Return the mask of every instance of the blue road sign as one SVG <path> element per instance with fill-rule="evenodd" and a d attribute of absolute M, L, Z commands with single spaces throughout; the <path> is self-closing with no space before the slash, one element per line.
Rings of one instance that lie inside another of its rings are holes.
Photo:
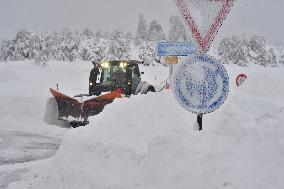
<path fill-rule="evenodd" d="M 156 46 L 156 52 L 157 56 L 185 56 L 189 55 L 193 53 L 197 50 L 196 47 L 193 43 L 189 42 L 179 42 L 175 43 L 167 42 L 158 42 Z"/>
<path fill-rule="evenodd" d="M 172 91 L 178 103 L 182 106 L 187 110 L 197 114 L 202 114 L 209 113 L 214 111 L 222 105 L 226 99 L 229 91 L 229 80 L 228 75 L 224 66 L 215 59 L 207 55 L 203 54 L 194 54 L 183 61 L 178 67 L 176 71 L 172 80 Z"/>

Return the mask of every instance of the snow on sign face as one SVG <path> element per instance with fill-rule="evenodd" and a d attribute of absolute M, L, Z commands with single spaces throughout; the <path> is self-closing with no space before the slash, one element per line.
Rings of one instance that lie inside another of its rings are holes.
<path fill-rule="evenodd" d="M 215 59 L 207 55 L 203 54 L 194 54 L 196 55 L 190 56 L 179 65 L 176 71 L 172 80 L 172 91 L 178 103 L 182 106 L 187 110 L 197 114 L 202 114 L 209 113 L 217 109 L 223 104 L 226 99 L 227 95 L 229 91 L 229 79 L 226 70 L 223 65 L 218 63 Z"/>
<path fill-rule="evenodd" d="M 209 50 L 210 45 L 218 31 L 223 21 L 229 12 L 231 7 L 232 7 L 235 0 L 175 0 L 181 14 L 185 21 L 188 25 L 199 47 L 201 52 L 205 52 Z"/>

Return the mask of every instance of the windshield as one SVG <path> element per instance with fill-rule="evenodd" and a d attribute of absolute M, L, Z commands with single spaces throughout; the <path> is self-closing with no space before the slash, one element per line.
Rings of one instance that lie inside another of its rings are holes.
<path fill-rule="evenodd" d="M 126 68 L 118 65 L 114 65 L 112 66 L 104 67 L 103 70 L 103 83 L 114 82 L 112 81 L 117 81 L 120 86 L 123 86 L 125 84 L 126 74 Z"/>

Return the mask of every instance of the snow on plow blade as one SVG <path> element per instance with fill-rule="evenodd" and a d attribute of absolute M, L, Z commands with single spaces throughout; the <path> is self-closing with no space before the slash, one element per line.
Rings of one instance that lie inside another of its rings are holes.
<path fill-rule="evenodd" d="M 75 99 L 63 94 L 58 91 L 51 88 L 50 87 L 50 91 L 54 97 L 57 103 L 58 111 L 58 117 L 59 119 L 70 120 L 67 118 L 71 117 L 77 119 L 82 119 L 86 120 L 89 116 L 91 116 L 99 114 L 103 109 L 105 105 L 109 104 L 116 98 L 121 98 L 121 92 L 119 91 L 113 91 L 104 95 L 99 96 L 92 99 L 87 100 L 83 102 L 79 102 L 79 101 Z"/>

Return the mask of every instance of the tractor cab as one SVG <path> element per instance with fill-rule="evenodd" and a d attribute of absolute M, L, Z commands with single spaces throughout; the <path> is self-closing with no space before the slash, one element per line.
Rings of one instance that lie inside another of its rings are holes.
<path fill-rule="evenodd" d="M 128 95 L 135 94 L 136 89 L 138 85 L 141 81 L 140 73 L 138 64 L 141 62 L 132 60 L 133 61 L 107 61 L 96 64 L 92 70 L 90 74 L 89 81 L 89 95 L 97 95 L 95 96 L 101 95 L 102 92 L 107 92 L 117 90 L 121 90 L 122 94 Z"/>

